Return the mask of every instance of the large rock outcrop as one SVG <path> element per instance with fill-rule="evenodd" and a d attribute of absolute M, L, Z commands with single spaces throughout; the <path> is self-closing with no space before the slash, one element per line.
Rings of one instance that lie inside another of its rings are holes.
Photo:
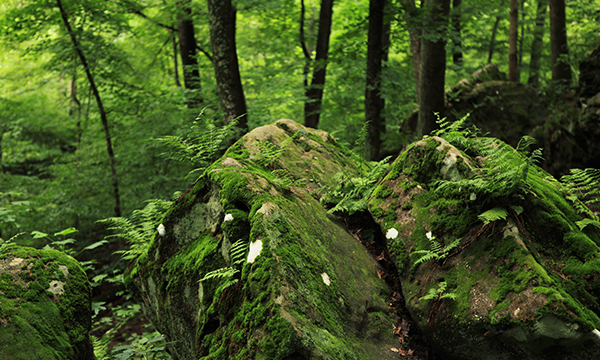
<path fill-rule="evenodd" d="M 501 141 L 493 138 L 470 138 L 459 132 L 448 129 L 443 137 L 429 137 L 413 144 L 396 159 L 387 175 L 378 186 L 369 202 L 370 211 L 387 235 L 390 256 L 399 270 L 406 305 L 413 318 L 428 336 L 442 359 L 598 359 L 600 355 L 600 318 L 600 237 L 596 228 L 587 225 L 582 231 L 576 222 L 583 219 L 565 198 L 565 187 L 532 163 L 534 155 L 516 151 Z"/>
<path fill-rule="evenodd" d="M 274 124 L 255 129 L 232 146 L 167 213 L 147 252 L 132 265 L 126 275 L 127 281 L 141 297 L 144 311 L 169 342 L 169 351 L 174 359 L 395 359 L 399 355 L 390 349 L 400 345 L 392 330 L 397 320 L 386 303 L 391 297 L 388 287 L 379 277 L 377 264 L 362 246 L 318 201 L 326 186 L 333 186 L 335 173 L 357 174 L 366 165 L 340 146 L 327 133 L 306 128 L 290 120 L 280 120 Z"/>
<path fill-rule="evenodd" d="M 37 359 L 44 360 L 90 360 L 95 359 L 89 333 L 91 326 L 91 289 L 87 276 L 75 259 L 56 250 L 41 250 L 16 246 L 0 253 L 0 359 L 23 360 Z"/>

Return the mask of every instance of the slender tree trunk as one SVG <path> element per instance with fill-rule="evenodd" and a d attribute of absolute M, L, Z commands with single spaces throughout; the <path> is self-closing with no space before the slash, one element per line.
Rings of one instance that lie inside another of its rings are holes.
<path fill-rule="evenodd" d="M 306 89 L 305 94 L 306 98 L 304 110 L 305 126 L 313 128 L 317 128 L 320 117 L 322 100 L 325 83 L 330 34 L 331 30 L 333 7 L 333 0 L 322 0 L 319 18 L 319 27 L 317 37 L 316 53 L 312 80 L 310 86 Z"/>
<path fill-rule="evenodd" d="M 200 107 L 202 103 L 201 90 L 201 85 L 199 73 L 196 49 L 196 43 L 195 32 L 191 12 L 191 0 L 182 0 L 177 2 L 178 10 L 178 23 L 177 28 L 179 44 L 180 54 L 182 62 L 183 71 L 184 85 L 187 90 L 186 101 L 188 108 L 192 109 L 196 109 Z"/>
<path fill-rule="evenodd" d="M 172 39 L 173 56 L 174 76 L 175 85 L 178 87 L 181 87 L 181 83 L 179 78 L 178 59 L 178 51 L 177 40 L 175 34 L 176 33 L 172 33 L 171 39 Z"/>
<path fill-rule="evenodd" d="M 523 51 L 524 43 L 526 28 L 525 24 L 526 22 L 525 20 L 526 16 L 524 4 L 525 4 L 525 0 L 521 0 L 520 5 L 521 21 L 520 26 L 521 24 L 521 30 L 520 35 L 518 41 L 519 45 L 518 56 L 518 67 L 519 75 L 522 67 Z"/>
<path fill-rule="evenodd" d="M 415 78 L 415 90 L 417 102 L 419 98 L 420 84 L 421 48 L 421 41 L 422 31 L 420 25 L 418 24 L 419 12 L 414 0 L 402 0 L 402 6 L 404 10 L 404 15 L 407 25 L 409 33 L 410 48 L 412 54 L 414 78 Z"/>
<path fill-rule="evenodd" d="M 417 127 L 417 133 L 422 135 L 428 134 L 437 127 L 436 120 L 437 120 L 436 113 L 443 117 L 445 108 L 445 83 L 446 55 L 444 35 L 442 32 L 448 22 L 450 4 L 450 0 L 430 0 L 426 3 L 431 9 L 429 22 L 425 27 L 424 33 L 428 36 L 422 39 L 421 46 L 420 92 L 419 103 L 419 113 Z"/>
<path fill-rule="evenodd" d="M 452 27 L 456 33 L 453 39 L 453 64 L 458 66 L 462 66 L 463 62 L 462 42 L 461 29 L 461 8 L 462 0 L 453 0 L 452 5 L 452 12 L 451 23 Z"/>
<path fill-rule="evenodd" d="M 529 73 L 528 84 L 537 87 L 539 86 L 539 79 L 543 46 L 543 40 L 545 21 L 548 4 L 548 0 L 538 0 L 538 5 L 536 15 L 536 22 L 533 34 L 533 39 L 531 47 L 531 52 L 529 68 Z"/>
<path fill-rule="evenodd" d="M 99 93 L 84 53 L 77 40 L 69 22 L 67 14 L 62 4 L 61 0 L 56 0 L 57 6 L 59 8 L 63 22 L 69 34 L 74 47 L 83 66 L 87 77 L 90 84 L 90 88 L 96 100 L 101 120 L 104 130 L 111 173 L 111 181 L 115 200 L 114 207 L 115 216 L 120 217 L 121 213 L 119 189 L 118 180 L 116 171 L 114 155 L 106 113 Z"/>
<path fill-rule="evenodd" d="M 301 7 L 299 37 L 300 44 L 302 49 L 305 61 L 303 68 L 303 81 L 304 89 L 306 90 L 309 84 L 308 81 L 308 77 L 312 60 L 311 54 L 306 44 L 305 27 L 305 5 L 304 0 L 301 0 Z"/>
<path fill-rule="evenodd" d="M 71 80 L 69 82 L 69 115 L 75 118 L 77 131 L 77 149 L 79 149 L 81 141 L 82 132 L 81 123 L 81 104 L 77 96 L 77 68 L 75 63 Z"/>
<path fill-rule="evenodd" d="M 213 63 L 219 94 L 220 104 L 225 117 L 226 122 L 229 123 L 238 118 L 238 127 L 244 133 L 248 131 L 247 116 L 247 110 L 243 88 L 240 75 L 236 47 L 235 35 L 236 27 L 236 11 L 232 4 L 231 0 L 208 0 L 209 23 L 213 55 Z"/>
<path fill-rule="evenodd" d="M 519 82 L 518 65 L 518 56 L 517 52 L 518 36 L 518 0 L 510 0 L 510 18 L 509 41 L 509 67 L 508 80 L 512 82 Z"/>
<path fill-rule="evenodd" d="M 490 40 L 488 54 L 488 63 L 492 63 L 494 51 L 495 51 L 495 41 L 499 24 L 501 20 L 501 16 L 497 16 L 493 26 L 491 35 Z"/>
<path fill-rule="evenodd" d="M 5 173 L 4 162 L 3 164 L 2 148 L 2 144 L 4 132 L 4 128 L 0 128 L 0 171 L 3 173 Z M 1 239 L 1 235 L 0 233 L 0 237 Z"/>
<path fill-rule="evenodd" d="M 552 80 L 556 81 L 561 80 L 569 83 L 572 79 L 571 69 L 568 60 L 568 52 L 566 30 L 566 21 L 565 0 L 550 0 L 550 30 L 552 61 Z"/>
<path fill-rule="evenodd" d="M 365 158 L 369 161 L 373 161 L 378 160 L 379 156 L 381 143 L 380 134 L 382 119 L 382 115 L 384 104 L 381 94 L 381 82 L 382 62 L 384 55 L 384 9 L 386 0 L 370 0 L 369 7 L 368 39 L 367 48 L 366 84 L 365 97 L 365 120 L 367 124 L 367 131 L 365 145 Z"/>

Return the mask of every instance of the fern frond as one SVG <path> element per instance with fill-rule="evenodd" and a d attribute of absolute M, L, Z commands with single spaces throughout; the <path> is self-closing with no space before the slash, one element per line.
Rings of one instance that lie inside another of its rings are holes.
<path fill-rule="evenodd" d="M 232 245 L 230 249 L 230 257 L 232 265 L 233 266 L 242 264 L 245 260 L 245 255 L 248 248 L 248 243 L 243 240 L 239 240 L 232 244 Z"/>
<path fill-rule="evenodd" d="M 480 219 L 484 224 L 485 225 L 489 224 L 491 222 L 499 220 L 506 220 L 508 213 L 506 209 L 496 207 L 496 208 L 491 209 L 484 212 L 478 215 L 478 219 Z"/>
<path fill-rule="evenodd" d="M 579 213 L 596 221 L 600 221 L 598 214 L 600 207 L 600 169 L 586 168 L 588 169 L 571 169 L 570 174 L 561 177 L 561 181 L 564 185 L 565 190 L 568 193 L 567 198 L 573 203 L 574 207 Z"/>
<path fill-rule="evenodd" d="M 114 217 L 97 221 L 108 226 L 108 230 L 116 233 L 105 236 L 104 240 L 112 238 L 119 238 L 124 240 L 129 243 L 129 249 L 124 250 L 120 250 L 114 253 L 121 254 L 123 259 L 128 260 L 134 259 L 147 252 L 148 247 L 151 240 L 154 236 L 158 225 L 159 225 L 163 215 L 172 203 L 171 201 L 156 199 L 147 201 L 147 205 L 142 210 L 134 210 L 130 219 L 121 217 Z"/>
<path fill-rule="evenodd" d="M 232 267 L 224 267 L 209 272 L 199 281 L 204 281 L 215 278 L 221 279 L 226 278 L 224 279 L 228 279 L 232 277 L 237 273 L 240 271 Z"/>
<path fill-rule="evenodd" d="M 419 251 L 414 251 L 412 254 L 418 255 L 423 254 L 413 263 L 413 267 L 415 267 L 415 268 L 419 265 L 435 259 L 435 260 L 439 259 L 439 254 L 430 250 L 417 250 Z"/>
<path fill-rule="evenodd" d="M 218 156 L 220 152 L 224 151 L 227 144 L 227 140 L 232 136 L 235 131 L 237 123 L 237 119 L 224 126 L 218 127 L 211 122 L 203 119 L 203 112 L 201 112 L 192 126 L 189 133 L 184 136 L 164 136 L 153 140 L 162 145 L 170 150 L 161 154 L 167 158 L 182 162 L 188 163 L 195 168 L 186 177 L 186 178 L 199 172 L 202 173 Z"/>

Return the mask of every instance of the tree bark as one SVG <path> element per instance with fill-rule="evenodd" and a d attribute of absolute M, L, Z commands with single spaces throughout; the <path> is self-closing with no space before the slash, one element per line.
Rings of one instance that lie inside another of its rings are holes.
<path fill-rule="evenodd" d="M 461 10 L 462 0 L 453 0 L 452 5 L 452 12 L 451 23 L 452 27 L 456 33 L 453 39 L 453 64 L 458 66 L 462 66 L 463 62 L 462 42 L 461 29 Z"/>
<path fill-rule="evenodd" d="M 219 94 L 220 104 L 227 124 L 238 118 L 238 123 L 237 127 L 244 133 L 248 131 L 247 116 L 247 109 L 239 69 L 236 47 L 235 35 L 236 27 L 236 11 L 232 4 L 231 0 L 208 0 L 208 5 L 209 23 L 213 55 L 213 63 Z"/>
<path fill-rule="evenodd" d="M 495 41 L 499 24 L 501 20 L 501 16 L 497 16 L 493 26 L 489 44 L 488 57 L 487 63 L 492 63 L 494 51 L 495 51 Z"/>
<path fill-rule="evenodd" d="M 202 103 L 201 90 L 201 85 L 198 66 L 196 47 L 195 31 L 191 15 L 191 0 L 182 0 L 177 2 L 178 10 L 178 23 L 177 28 L 179 44 L 180 54 L 182 62 L 183 71 L 184 85 L 187 90 L 186 101 L 188 108 L 192 109 L 196 109 L 200 107 Z"/>
<path fill-rule="evenodd" d="M 402 6 L 404 10 L 404 15 L 407 25 L 409 33 L 410 48 L 412 54 L 414 78 L 415 78 L 415 90 L 417 102 L 419 98 L 420 84 L 421 48 L 421 41 L 422 31 L 418 23 L 419 13 L 418 15 L 419 9 L 416 7 L 415 0 L 402 0 Z"/>
<path fill-rule="evenodd" d="M 533 34 L 533 39 L 531 47 L 528 84 L 537 87 L 539 86 L 539 77 L 540 73 L 543 44 L 543 40 L 545 21 L 548 4 L 548 0 L 538 0 L 538 3 L 536 15 L 536 22 Z"/>
<path fill-rule="evenodd" d="M 114 155 L 106 113 L 102 101 L 86 58 L 77 40 L 69 22 L 68 17 L 61 0 L 56 0 L 57 6 L 59 8 L 63 22 L 70 36 L 72 43 L 83 66 L 87 77 L 90 84 L 90 88 L 96 100 L 101 120 L 104 130 L 111 175 L 111 181 L 115 200 L 114 207 L 115 216 L 120 218 L 121 214 L 120 199 L 118 180 L 116 171 Z"/>
<path fill-rule="evenodd" d="M 421 46 L 421 55 L 419 113 L 417 127 L 417 133 L 423 135 L 428 134 L 437 127 L 435 113 L 438 113 L 440 117 L 443 117 L 445 106 L 445 81 L 446 59 L 445 41 L 442 32 L 448 22 L 448 18 L 450 5 L 450 0 L 430 0 L 426 2 L 427 6 L 431 8 L 428 24 L 425 26 L 424 33 L 427 37 L 422 39 Z"/>
<path fill-rule="evenodd" d="M 301 0 L 301 8 L 299 32 L 299 39 L 302 51 L 304 56 L 303 77 L 303 83 L 305 91 L 308 87 L 308 76 L 310 69 L 310 65 L 312 61 L 311 53 L 308 49 L 306 42 L 305 29 L 305 5 L 304 0 Z"/>
<path fill-rule="evenodd" d="M 521 0 L 520 4 L 520 8 L 521 20 L 520 25 L 521 29 L 519 38 L 518 39 L 519 48 L 518 51 L 518 63 L 517 68 L 519 73 L 519 75 L 522 67 L 523 52 L 526 27 L 526 17 L 525 8 L 524 3 L 525 5 L 525 0 Z"/>
<path fill-rule="evenodd" d="M 173 55 L 174 77 L 175 84 L 177 87 L 181 87 L 181 85 L 179 77 L 178 60 L 178 55 L 177 57 L 178 52 L 177 39 L 176 41 L 175 33 L 173 32 L 171 37 L 172 41 Z"/>
<path fill-rule="evenodd" d="M 509 41 L 509 66 L 508 81 L 515 82 L 519 82 L 518 65 L 518 56 L 517 52 L 518 36 L 518 0 L 510 0 L 510 18 Z"/>
<path fill-rule="evenodd" d="M 333 0 L 322 0 L 321 5 L 319 19 L 319 27 L 317 37 L 316 55 L 315 57 L 313 74 L 310 86 L 306 88 L 305 93 L 306 100 L 304 108 L 305 126 L 313 128 L 317 128 L 320 117 L 322 100 L 325 83 L 327 61 L 332 20 L 333 4 Z"/>
<path fill-rule="evenodd" d="M 571 68 L 568 62 L 568 51 L 566 31 L 566 23 L 565 0 L 549 0 L 550 10 L 550 31 L 552 59 L 552 81 L 564 81 L 568 83 L 572 80 Z"/>
<path fill-rule="evenodd" d="M 366 82 L 365 97 L 365 120 L 367 124 L 367 132 L 365 142 L 365 160 L 372 161 L 378 160 L 379 156 L 381 143 L 380 132 L 382 121 L 382 113 L 384 105 L 383 99 L 381 95 L 381 82 L 382 62 L 384 55 L 384 9 L 386 0 L 370 0 L 369 5 L 368 39 L 367 48 Z"/>

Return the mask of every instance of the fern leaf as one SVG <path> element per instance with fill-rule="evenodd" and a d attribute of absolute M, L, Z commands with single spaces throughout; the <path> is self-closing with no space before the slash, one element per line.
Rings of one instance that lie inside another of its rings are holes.
<path fill-rule="evenodd" d="M 506 210 L 502 208 L 494 208 L 477 215 L 479 219 L 484 222 L 484 226 L 490 223 L 491 222 L 499 220 L 504 220 L 507 218 L 508 214 Z"/>
<path fill-rule="evenodd" d="M 223 267 L 225 268 L 220 268 L 209 272 L 199 281 L 204 281 L 215 278 L 221 279 L 225 278 L 228 279 L 234 276 L 239 270 L 235 269 L 232 267 Z"/>
<path fill-rule="evenodd" d="M 584 219 L 576 222 L 576 225 L 581 229 L 579 230 L 583 230 L 586 226 L 591 225 L 595 226 L 600 229 L 600 222 L 596 220 L 588 219 L 590 218 L 586 218 Z"/>

